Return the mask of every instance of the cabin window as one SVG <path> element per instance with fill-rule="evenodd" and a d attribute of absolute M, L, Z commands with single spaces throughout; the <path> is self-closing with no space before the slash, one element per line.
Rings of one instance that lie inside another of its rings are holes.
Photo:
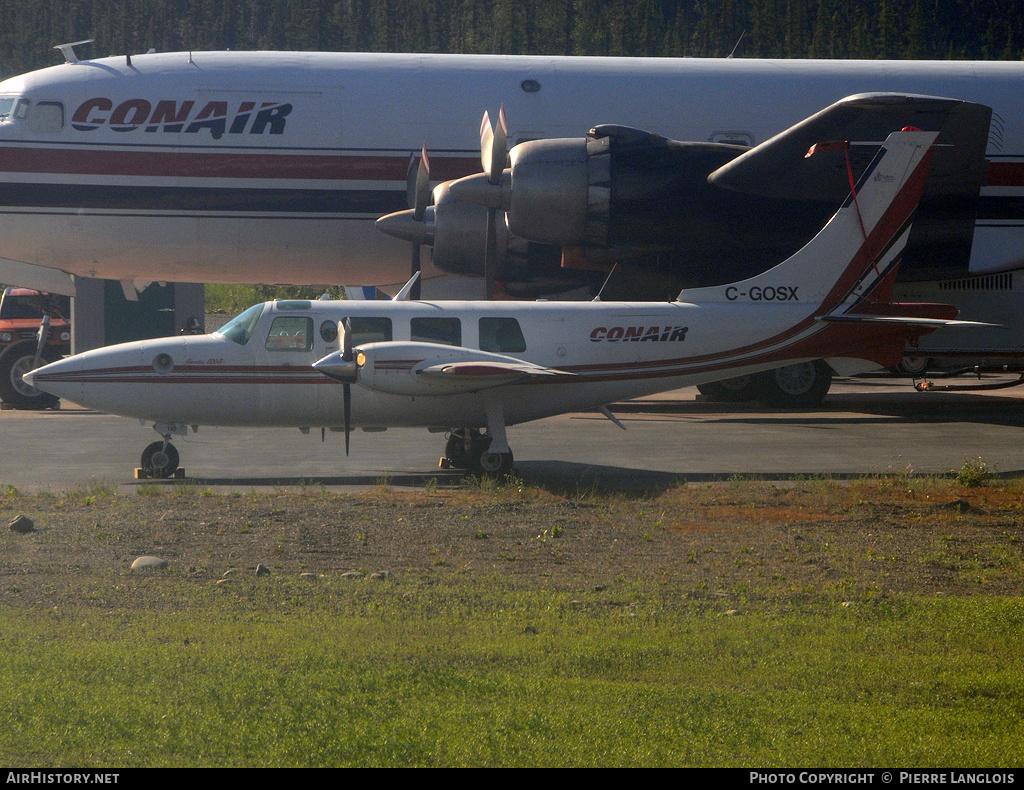
<path fill-rule="evenodd" d="M 479 349 L 485 351 L 499 353 L 522 352 L 526 350 L 526 344 L 518 321 L 513 318 L 480 318 L 479 323 Z"/>
<path fill-rule="evenodd" d="M 62 131 L 64 124 L 64 108 L 62 103 L 56 102 L 38 102 L 35 107 L 29 119 L 29 124 L 32 131 L 42 133 Z"/>
<path fill-rule="evenodd" d="M 352 330 L 351 346 L 375 342 L 392 341 L 392 322 L 390 318 L 376 317 L 353 317 L 349 319 Z"/>
<path fill-rule="evenodd" d="M 416 342 L 422 342 L 461 346 L 461 322 L 458 318 L 424 317 L 411 319 L 411 341 Z"/>
<path fill-rule="evenodd" d="M 313 323 L 312 318 L 303 316 L 277 316 L 273 322 L 266 343 L 266 349 L 272 351 L 308 351 L 312 349 L 313 339 Z"/>
<path fill-rule="evenodd" d="M 265 304 L 261 303 L 249 308 L 226 324 L 216 333 L 240 345 L 246 345 L 255 330 L 256 324 L 262 314 Z"/>

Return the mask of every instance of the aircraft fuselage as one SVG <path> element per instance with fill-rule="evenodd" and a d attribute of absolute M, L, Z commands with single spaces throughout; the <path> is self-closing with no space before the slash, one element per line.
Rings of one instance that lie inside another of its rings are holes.
<path fill-rule="evenodd" d="M 894 90 L 967 99 L 995 108 L 988 149 L 989 175 L 974 233 L 971 272 L 999 271 L 1024 265 L 1024 217 L 1015 206 L 1024 193 L 1024 63 L 653 59 L 257 52 L 203 52 L 136 55 L 66 63 L 0 82 L 0 191 L 0 257 L 79 275 L 141 281 L 263 282 L 304 284 L 401 283 L 409 274 L 409 246 L 376 232 L 371 223 L 380 215 L 406 207 L 406 174 L 410 154 L 428 143 L 435 182 L 479 170 L 477 130 L 481 111 L 503 102 L 511 120 L 510 141 L 579 135 L 601 121 L 628 124 L 676 139 L 756 144 L 845 95 L 867 91 Z"/>

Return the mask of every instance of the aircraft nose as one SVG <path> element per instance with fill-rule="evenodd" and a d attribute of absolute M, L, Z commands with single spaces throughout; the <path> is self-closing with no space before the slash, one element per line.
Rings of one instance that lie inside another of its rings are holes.
<path fill-rule="evenodd" d="M 48 392 L 50 392 L 39 384 L 45 382 L 46 373 L 52 373 L 55 366 L 59 371 L 64 360 L 59 360 L 55 362 L 49 363 L 24 374 L 22 378 L 28 385 Z M 37 383 L 37 377 L 42 373 L 42 381 Z"/>
<path fill-rule="evenodd" d="M 68 357 L 39 367 L 24 374 L 22 378 L 29 386 L 58 397 L 66 397 L 65 391 L 67 387 L 59 379 L 68 373 L 78 368 L 77 362 L 74 357 Z"/>

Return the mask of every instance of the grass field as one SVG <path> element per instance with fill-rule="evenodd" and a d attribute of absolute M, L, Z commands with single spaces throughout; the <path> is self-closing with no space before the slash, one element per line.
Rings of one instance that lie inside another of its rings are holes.
<path fill-rule="evenodd" d="M 355 497 L 314 490 L 230 495 L 179 487 L 140 489 L 141 496 L 95 490 L 27 496 L 8 488 L 0 500 L 0 518 L 29 512 L 39 531 L 0 539 L 0 764 L 36 766 L 780 766 L 1013 767 L 1024 758 L 1024 679 L 1019 660 L 1024 617 L 1021 482 L 987 480 L 981 473 L 950 479 L 876 478 L 850 483 L 815 479 L 782 487 L 751 480 L 687 487 L 643 495 L 563 494 L 522 485 L 401 494 L 385 488 Z M 145 548 L 172 560 L 166 571 L 132 572 L 126 566 Z M 345 577 L 344 573 L 388 568 L 383 579 Z M 270 576 L 253 574 L 256 557 L 268 558 Z"/>

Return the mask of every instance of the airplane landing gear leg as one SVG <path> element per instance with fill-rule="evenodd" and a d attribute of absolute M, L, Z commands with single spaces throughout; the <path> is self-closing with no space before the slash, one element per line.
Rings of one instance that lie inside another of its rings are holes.
<path fill-rule="evenodd" d="M 486 409 L 487 423 L 487 432 L 490 439 L 489 445 L 479 458 L 479 471 L 498 477 L 504 477 L 511 474 L 513 466 L 513 454 L 507 443 L 503 410 L 500 403 L 496 401 L 488 402 Z"/>

